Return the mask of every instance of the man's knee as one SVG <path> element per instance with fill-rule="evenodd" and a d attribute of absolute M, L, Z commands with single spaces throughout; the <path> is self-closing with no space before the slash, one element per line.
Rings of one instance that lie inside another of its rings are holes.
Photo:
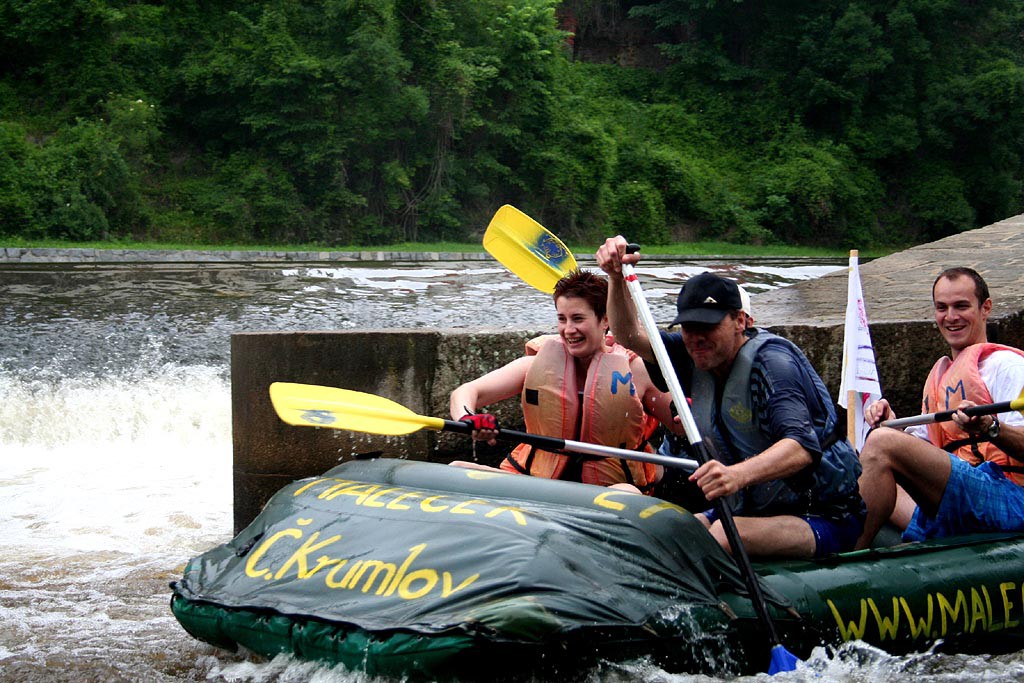
<path fill-rule="evenodd" d="M 870 432 L 864 446 L 859 455 L 862 466 L 865 470 L 891 466 L 894 458 L 904 451 L 906 444 L 904 439 L 915 438 L 899 430 L 888 428 L 878 428 Z"/>

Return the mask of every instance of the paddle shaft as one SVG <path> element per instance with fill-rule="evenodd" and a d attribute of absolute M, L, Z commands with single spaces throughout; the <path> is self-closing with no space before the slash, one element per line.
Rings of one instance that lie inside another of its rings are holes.
<path fill-rule="evenodd" d="M 526 443 L 545 450 L 623 459 L 656 464 L 669 467 L 691 470 L 695 470 L 700 464 L 695 460 L 630 450 L 540 435 L 508 429 L 498 429 L 497 438 L 506 441 Z M 444 420 L 442 430 L 470 434 L 474 428 L 468 422 Z"/>
<path fill-rule="evenodd" d="M 437 431 L 451 431 L 468 435 L 473 432 L 471 423 L 421 415 L 392 400 L 368 393 L 332 387 L 296 383 L 274 382 L 269 389 L 272 404 L 281 419 L 291 425 L 344 430 L 386 435 L 405 435 L 425 428 Z M 518 443 L 526 443 L 548 451 L 632 460 L 694 471 L 700 464 L 695 460 L 668 456 L 499 428 L 497 438 Z"/>
<path fill-rule="evenodd" d="M 661 337 L 660 332 L 647 303 L 644 293 L 632 265 L 624 263 L 622 267 L 623 275 L 642 324 L 647 335 L 660 369 L 679 414 L 688 439 L 700 463 L 707 463 L 711 458 L 706 445 L 703 441 Z M 735 560 L 744 578 L 757 617 L 765 628 L 773 649 L 782 643 L 768 610 L 764 595 L 727 503 L 722 497 L 714 501 L 715 510 L 724 530 Z M 630 244 L 630 251 L 639 249 Z"/>
<path fill-rule="evenodd" d="M 902 428 L 908 426 L 940 422 L 951 421 L 957 410 L 948 410 L 939 412 L 889 420 L 880 423 L 881 427 Z M 1002 413 L 1012 411 L 1024 411 L 1024 398 L 1018 398 L 1011 401 L 974 406 L 964 409 L 964 413 L 970 417 Z"/>

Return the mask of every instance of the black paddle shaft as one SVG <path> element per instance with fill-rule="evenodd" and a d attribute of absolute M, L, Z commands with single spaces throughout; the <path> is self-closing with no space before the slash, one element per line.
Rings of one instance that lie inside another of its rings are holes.
<path fill-rule="evenodd" d="M 880 426 L 891 427 L 903 427 L 918 424 L 925 424 L 951 421 L 958 411 L 954 409 L 920 416 L 914 416 L 884 421 Z M 991 404 L 981 405 L 966 408 L 962 411 L 969 417 L 997 414 L 1014 410 L 1014 404 L 1017 400 Z"/>
<path fill-rule="evenodd" d="M 1006 401 L 1006 402 L 995 404 L 974 406 L 963 409 L 963 412 L 970 417 L 989 414 L 997 414 L 1003 412 L 1007 412 L 1011 410 L 1013 401 Z M 934 422 L 951 421 L 957 410 L 943 411 L 935 414 Z"/>
<path fill-rule="evenodd" d="M 733 557 L 745 581 L 756 616 L 767 631 L 767 635 L 772 646 L 780 645 L 781 641 L 773 620 L 768 612 L 767 603 L 756 573 L 741 538 L 732 513 L 724 496 L 714 501 L 714 505 L 718 518 L 721 522 L 732 551 Z M 704 464 L 714 458 L 706 442 L 702 440 L 695 445 L 696 460 Z"/>

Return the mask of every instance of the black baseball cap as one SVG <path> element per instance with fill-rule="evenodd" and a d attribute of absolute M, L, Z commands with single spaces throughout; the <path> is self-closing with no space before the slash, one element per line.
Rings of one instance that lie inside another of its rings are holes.
<path fill-rule="evenodd" d="M 689 279 L 680 290 L 677 300 L 677 316 L 669 326 L 685 323 L 718 324 L 730 310 L 740 310 L 744 308 L 738 284 L 734 280 L 727 279 L 710 272 L 704 272 Z"/>

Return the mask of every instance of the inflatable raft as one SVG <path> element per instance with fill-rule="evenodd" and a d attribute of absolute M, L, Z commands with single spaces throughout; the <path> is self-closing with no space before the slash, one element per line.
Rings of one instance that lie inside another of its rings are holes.
<path fill-rule="evenodd" d="M 622 661 L 645 655 L 668 670 L 727 675 L 767 670 L 768 648 L 736 567 L 688 511 L 665 501 L 599 487 L 391 459 L 347 462 L 316 478 L 297 481 L 277 492 L 259 516 L 233 540 L 191 560 L 173 590 L 171 609 L 186 631 L 201 640 L 232 651 L 239 645 L 268 657 L 285 651 L 301 658 L 334 662 L 374 675 L 469 679 L 504 674 L 579 671 L 599 661 Z M 926 649 L 940 641 L 945 649 L 998 652 L 1021 648 L 1024 631 L 1024 536 L 1003 534 L 959 538 L 839 555 L 822 560 L 755 563 L 784 645 L 803 658 L 816 646 L 860 640 L 897 654 Z"/>

